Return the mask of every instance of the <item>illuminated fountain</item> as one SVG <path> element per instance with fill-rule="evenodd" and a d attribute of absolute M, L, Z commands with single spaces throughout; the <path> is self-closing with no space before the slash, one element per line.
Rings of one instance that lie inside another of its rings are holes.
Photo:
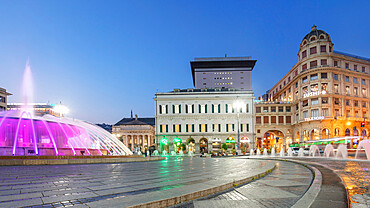
<path fill-rule="evenodd" d="M 336 158 L 340 158 L 341 156 L 344 160 L 345 159 L 348 157 L 347 145 L 344 144 L 340 144 L 338 147 L 336 155 Z"/>
<path fill-rule="evenodd" d="M 298 157 L 304 157 L 304 149 L 301 147 L 298 152 Z"/>
<path fill-rule="evenodd" d="M 55 117 L 51 115 L 35 116 L 33 112 L 32 100 L 33 96 L 32 76 L 30 67 L 27 61 L 23 79 L 23 97 L 24 105 L 20 111 L 8 111 L 0 112 L 0 155 L 130 155 L 133 153 L 121 142 L 105 130 L 95 125 L 75 119 Z"/>
<path fill-rule="evenodd" d="M 288 156 L 291 157 L 293 156 L 293 152 L 292 147 L 289 147 L 288 151 L 287 152 Z"/>
<path fill-rule="evenodd" d="M 366 156 L 367 160 L 370 160 L 370 140 L 364 140 L 360 141 L 360 142 L 357 148 L 355 158 L 357 159 L 359 155 L 358 154 L 360 150 L 361 152 L 361 149 L 364 149 Z"/>
<path fill-rule="evenodd" d="M 264 148 L 263 153 L 264 156 L 267 156 L 268 155 L 267 150 L 268 149 Z"/>
<path fill-rule="evenodd" d="M 327 144 L 324 150 L 324 156 L 326 157 L 330 157 L 332 155 L 334 158 L 335 156 L 334 148 L 332 144 Z"/>
<path fill-rule="evenodd" d="M 317 145 L 311 145 L 309 151 L 309 156 L 315 157 L 316 156 L 321 156 L 320 151 Z"/>
<path fill-rule="evenodd" d="M 256 154 L 257 156 L 261 155 L 261 153 L 260 149 L 257 149 L 257 153 Z"/>
<path fill-rule="evenodd" d="M 250 149 L 250 156 L 254 155 L 254 153 L 253 149 Z"/>
<path fill-rule="evenodd" d="M 284 157 L 285 155 L 284 148 L 281 148 L 280 153 L 280 157 Z"/>
<path fill-rule="evenodd" d="M 275 148 L 272 148 L 271 152 L 271 156 L 275 156 Z"/>

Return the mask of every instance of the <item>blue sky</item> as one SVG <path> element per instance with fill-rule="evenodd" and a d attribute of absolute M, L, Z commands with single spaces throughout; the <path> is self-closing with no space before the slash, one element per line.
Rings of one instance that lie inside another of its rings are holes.
<path fill-rule="evenodd" d="M 123 117 L 129 117 L 131 109 L 141 117 L 154 116 L 154 104 L 153 97 L 156 92 L 166 92 L 178 88 L 193 88 L 189 62 L 196 57 L 222 57 L 226 53 L 230 56 L 250 56 L 257 61 L 253 74 L 253 88 L 257 97 L 273 86 L 297 61 L 297 54 L 301 39 L 310 31 L 313 24 L 330 34 L 336 50 L 370 58 L 370 19 L 368 15 L 370 1 L 153 1 L 69 1 L 0 1 L 0 86 L 14 94 L 9 97 L 9 102 L 20 102 L 22 75 L 27 58 L 29 57 L 35 84 L 35 102 L 61 102 L 70 108 L 70 117 L 95 122 L 115 123 Z"/>

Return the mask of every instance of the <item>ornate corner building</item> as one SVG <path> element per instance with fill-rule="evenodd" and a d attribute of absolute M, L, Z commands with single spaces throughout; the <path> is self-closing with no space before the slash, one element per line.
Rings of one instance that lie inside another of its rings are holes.
<path fill-rule="evenodd" d="M 354 139 L 365 139 L 369 137 L 370 113 L 370 101 L 369 97 L 370 85 L 370 59 L 335 51 L 329 34 L 313 26 L 312 31 L 305 36 L 300 44 L 300 48 L 298 52 L 298 61 L 283 78 L 270 89 L 264 101 L 256 103 L 256 121 L 256 143 L 257 147 L 268 146 L 287 146 L 293 143 L 299 143 L 332 138 L 341 138 L 349 140 L 352 147 Z"/>

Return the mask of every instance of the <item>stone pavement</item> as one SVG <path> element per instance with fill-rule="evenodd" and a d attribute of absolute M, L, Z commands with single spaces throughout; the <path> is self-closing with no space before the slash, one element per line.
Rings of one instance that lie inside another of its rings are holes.
<path fill-rule="evenodd" d="M 305 158 L 292 158 L 295 160 L 302 161 L 311 164 L 316 164 L 324 167 L 331 170 L 341 178 L 347 191 L 350 201 L 352 207 L 370 207 L 370 161 L 352 160 L 343 160 L 327 158 L 311 157 Z M 336 180 L 330 183 L 335 185 L 339 183 L 342 184 L 340 180 Z M 318 166 L 315 167 L 319 168 L 322 172 L 326 170 L 323 170 Z M 332 185 L 329 188 L 333 191 Z M 328 200 L 335 200 L 329 197 Z M 339 188 L 336 188 L 338 192 L 340 192 Z M 332 178 L 328 180 L 333 180 Z"/>
<path fill-rule="evenodd" d="M 313 179 L 312 171 L 301 165 L 295 163 L 278 161 L 274 161 L 277 168 L 270 174 L 260 179 L 233 189 L 223 193 L 213 195 L 209 197 L 192 201 L 188 203 L 179 205 L 174 207 L 193 207 L 195 208 L 216 207 L 289 207 L 293 206 L 305 193 L 310 186 Z"/>
<path fill-rule="evenodd" d="M 172 157 L 162 161 L 128 163 L 106 164 L 66 165 L 44 166 L 0 166 L 0 207 L 66 207 L 70 206 L 77 207 L 126 207 L 194 192 L 218 186 L 266 172 L 274 167 L 274 162 L 253 160 L 245 160 L 226 158 Z"/>

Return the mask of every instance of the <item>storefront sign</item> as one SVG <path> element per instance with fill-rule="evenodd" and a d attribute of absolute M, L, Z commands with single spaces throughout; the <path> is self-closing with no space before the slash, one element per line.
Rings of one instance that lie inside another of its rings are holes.
<path fill-rule="evenodd" d="M 321 91 L 311 92 L 303 94 L 304 99 L 305 98 L 315 96 L 322 94 L 325 95 L 326 93 L 326 91 L 324 90 Z"/>
<path fill-rule="evenodd" d="M 305 121 L 309 121 L 318 120 L 322 120 L 326 117 L 322 116 L 317 117 L 305 118 Z"/>

